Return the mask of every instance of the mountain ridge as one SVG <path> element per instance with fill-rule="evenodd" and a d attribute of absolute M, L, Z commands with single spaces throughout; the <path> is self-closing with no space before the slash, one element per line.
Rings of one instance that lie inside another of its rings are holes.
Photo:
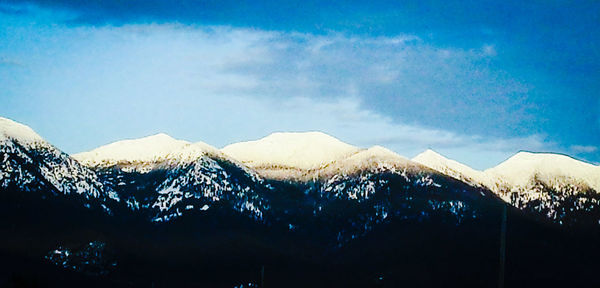
<path fill-rule="evenodd" d="M 156 279 L 164 279 L 159 286 L 171 287 L 175 278 L 185 287 L 199 279 L 206 282 L 206 287 L 243 287 L 232 282 L 251 278 L 266 262 L 270 285 L 281 287 L 338 287 L 342 278 L 356 276 L 360 284 L 349 278 L 345 287 L 372 287 L 372 278 L 389 283 L 382 287 L 407 286 L 423 285 L 422 280 L 431 278 L 432 265 L 445 284 L 454 283 L 461 287 L 484 287 L 496 279 L 496 260 L 499 219 L 505 210 L 510 220 L 508 238 L 522 242 L 511 242 L 511 262 L 530 261 L 524 266 L 509 265 L 515 271 L 533 271 L 553 284 L 556 267 L 538 262 L 551 263 L 554 255 L 575 264 L 573 271 L 590 266 L 570 257 L 597 245 L 580 247 L 581 240 L 600 231 L 600 196 L 592 191 L 555 191 L 551 186 L 537 185 L 524 192 L 513 192 L 508 199 L 514 208 L 486 187 L 477 187 L 402 156 L 381 146 L 365 149 L 352 147 L 333 161 L 292 171 L 298 177 L 290 180 L 290 170 L 273 167 L 289 178 L 266 178 L 239 161 L 202 152 L 180 162 L 186 148 L 196 151 L 195 145 L 160 134 L 150 138 L 150 143 L 163 140 L 168 148 L 142 152 L 150 166 L 132 167 L 143 163 L 119 163 L 115 165 L 87 167 L 49 144 L 25 146 L 10 138 L 0 144 L 0 184 L 6 179 L 10 185 L 0 185 L 0 228 L 5 236 L 0 241 L 0 254 L 10 251 L 11 258 L 0 257 L 0 261 L 13 271 L 32 271 L 30 264 L 14 270 L 12 262 L 23 261 L 24 255 L 30 255 L 53 278 L 59 270 L 79 278 L 84 273 L 107 275 L 106 280 L 119 279 L 111 287 L 152 286 Z M 580 231 L 592 231 L 566 243 L 562 239 Z M 511 276 L 517 284 L 532 277 Z M 331 277 L 330 283 L 317 283 L 321 276 Z M 429 159 L 442 156 L 432 151 L 428 151 Z M 364 263 L 370 263 L 368 273 L 364 275 Z M 339 271 L 330 275 L 332 267 L 339 267 Z M 134 142 L 129 150 L 145 142 Z M 89 283 L 100 279 L 90 275 Z M 307 273 L 307 267 L 314 267 L 314 272 Z M 27 248 L 37 245 L 35 252 Z M 597 279 L 594 274 L 585 279 Z"/>
<path fill-rule="evenodd" d="M 147 193 L 164 196 L 141 203 L 130 195 L 125 202 L 131 207 L 160 207 L 160 217 L 178 216 L 186 206 L 179 207 L 174 203 L 192 201 L 197 209 L 224 197 L 240 203 L 230 204 L 243 211 L 247 208 L 260 214 L 267 208 L 255 192 L 272 189 L 267 185 L 263 187 L 265 180 L 286 181 L 324 185 L 337 185 L 334 191 L 363 195 L 358 189 L 373 189 L 378 186 L 368 180 L 375 174 L 389 174 L 403 177 L 414 185 L 441 185 L 432 180 L 433 173 L 452 178 L 478 189 L 490 190 L 505 201 L 521 209 L 531 209 L 549 215 L 557 221 L 569 214 L 565 207 L 573 206 L 574 211 L 593 208 L 600 185 L 600 168 L 563 155 L 521 152 L 492 168 L 480 172 L 456 161 L 449 159 L 430 149 L 423 152 L 412 159 L 408 159 L 382 146 L 376 146 L 366 149 L 353 146 L 321 132 L 280 132 L 271 134 L 261 139 L 229 145 L 220 150 L 202 142 L 193 143 L 175 139 L 163 133 L 140 138 L 114 142 L 71 157 L 57 150 L 27 126 L 5 119 L 2 130 L 6 144 L 18 138 L 43 150 L 51 151 L 63 162 L 74 161 L 69 167 L 81 167 L 74 170 L 85 174 L 93 183 L 101 174 L 111 194 L 113 188 L 119 191 L 121 186 L 135 188 L 142 174 L 159 171 L 161 176 Z M 64 175 L 51 172 L 50 182 L 59 187 Z M 346 182 L 358 185 L 349 192 L 344 186 Z M 265 206 L 260 210 L 251 202 L 255 200 Z M 63 179 L 78 179 L 75 174 Z M 240 161 L 234 155 L 242 155 Z M 242 175 L 245 180 L 237 182 Z"/>
<path fill-rule="evenodd" d="M 600 167 L 571 157 L 566 155 L 555 153 L 521 151 L 517 153 L 495 166 L 482 171 L 474 169 L 466 165 L 446 157 L 430 149 L 411 159 L 460 180 L 465 180 L 474 185 L 483 185 L 499 193 L 500 186 L 510 186 L 505 188 L 524 186 L 535 176 L 554 177 L 564 177 L 582 180 L 596 191 L 600 191 Z"/>
<path fill-rule="evenodd" d="M 251 167 L 256 167 L 266 165 L 271 165 L 275 166 L 279 165 L 306 170 L 313 169 L 359 151 L 360 148 L 345 143 L 336 138 L 321 132 L 316 132 L 276 132 L 257 140 L 239 142 L 225 146 L 221 151 L 237 159 Z"/>
<path fill-rule="evenodd" d="M 113 142 L 106 145 L 101 146 L 90 151 L 74 154 L 71 156 L 86 166 L 104 168 L 115 166 L 119 166 L 125 169 L 134 170 L 140 172 L 148 172 L 157 168 L 166 168 L 193 162 L 201 157 L 205 155 L 234 161 L 221 152 L 216 148 L 203 142 L 197 142 L 193 143 L 182 140 L 178 140 L 164 133 L 160 133 L 136 139 L 130 139 Z"/>

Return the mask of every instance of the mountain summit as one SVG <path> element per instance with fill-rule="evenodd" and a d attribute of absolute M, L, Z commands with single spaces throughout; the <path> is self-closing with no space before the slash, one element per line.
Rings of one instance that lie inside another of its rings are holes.
<path fill-rule="evenodd" d="M 279 166 L 306 170 L 317 168 L 323 165 L 350 155 L 360 151 L 360 148 L 345 143 L 333 137 L 321 132 L 295 132 L 293 133 L 273 133 L 268 136 L 258 140 L 237 143 L 226 146 L 221 150 L 226 154 L 241 161 L 247 165 L 254 168 Z"/>
<path fill-rule="evenodd" d="M 551 186 L 562 185 L 582 185 L 600 192 L 600 167 L 580 161 L 564 155 L 552 153 L 519 152 L 500 164 L 484 171 L 478 171 L 456 161 L 447 158 L 432 150 L 428 150 L 411 159 L 440 172 L 473 185 L 485 186 L 496 193 L 503 194 L 518 190 L 524 190 L 538 182 Z"/>
<path fill-rule="evenodd" d="M 6 141 L 10 139 L 18 142 L 23 145 L 35 143 L 41 143 L 46 141 L 35 132 L 31 128 L 27 126 L 6 118 L 0 117 L 0 141 Z"/>
<path fill-rule="evenodd" d="M 430 149 L 429 149 L 414 157 L 412 161 L 416 162 L 431 168 L 454 178 L 473 185 L 476 186 L 483 186 L 487 181 L 486 175 L 482 172 L 474 169 L 457 161 L 449 159 Z"/>
<path fill-rule="evenodd" d="M 12 191 L 24 191 L 40 193 L 46 196 L 69 195 L 75 195 L 85 201 L 106 199 L 119 200 L 115 193 L 110 189 L 106 189 L 95 173 L 55 147 L 46 141 L 30 128 L 24 125 L 5 118 L 0 118 L 0 188 Z"/>
<path fill-rule="evenodd" d="M 176 139 L 164 133 L 158 134 L 137 139 L 118 141 L 95 149 L 91 151 L 74 154 L 73 157 L 86 166 L 95 167 L 110 167 L 116 165 L 141 172 L 146 172 L 153 169 L 156 165 L 160 165 L 164 164 L 173 165 L 177 163 L 188 163 L 193 161 L 204 155 L 208 154 L 222 156 L 222 154 L 215 148 L 203 142 L 192 143 L 185 141 Z"/>
<path fill-rule="evenodd" d="M 374 146 L 368 149 L 361 148 L 350 145 L 322 132 L 296 132 L 292 133 L 274 133 L 259 140 L 237 143 L 226 146 L 221 150 L 226 154 L 240 161 L 253 169 L 266 178 L 282 180 L 308 181 L 330 177 L 337 175 L 348 175 L 367 170 L 372 170 L 385 168 L 394 170 L 406 168 L 417 169 L 417 164 L 381 146 Z"/>
<path fill-rule="evenodd" d="M 485 173 L 498 181 L 510 186 L 517 187 L 526 186 L 535 178 L 548 184 L 560 180 L 575 182 L 586 185 L 595 190 L 600 192 L 600 166 L 594 165 L 577 160 L 565 155 L 550 153 L 519 152 L 500 164 L 492 168 L 485 170 Z"/>

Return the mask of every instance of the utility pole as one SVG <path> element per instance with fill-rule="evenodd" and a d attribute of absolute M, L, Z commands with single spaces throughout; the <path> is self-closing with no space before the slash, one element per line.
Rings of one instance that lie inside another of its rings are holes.
<path fill-rule="evenodd" d="M 264 274 L 265 268 L 264 270 L 264 265 L 262 265 L 261 270 L 261 280 L 260 287 L 263 288 L 264 288 Z"/>
<path fill-rule="evenodd" d="M 503 204 L 503 208 L 501 222 L 500 245 L 500 254 L 499 273 L 499 277 L 498 288 L 504 288 L 505 272 L 506 245 L 506 240 L 507 218 L 507 204 Z"/>

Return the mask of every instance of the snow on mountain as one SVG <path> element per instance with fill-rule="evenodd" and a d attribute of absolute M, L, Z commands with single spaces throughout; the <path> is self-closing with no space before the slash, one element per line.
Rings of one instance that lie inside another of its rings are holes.
<path fill-rule="evenodd" d="M 363 149 L 342 142 L 335 138 L 319 132 L 291 133 L 275 133 L 259 140 L 232 144 L 220 150 L 201 142 L 195 143 L 174 139 L 168 135 L 160 134 L 138 139 L 120 141 L 70 157 L 47 142 L 29 127 L 5 118 L 0 118 L 0 189 L 15 191 L 50 191 L 55 194 L 80 195 L 87 199 L 112 200 L 121 201 L 116 191 L 124 194 L 123 201 L 133 207 L 154 208 L 156 221 L 166 221 L 191 209 L 203 211 L 215 205 L 226 205 L 260 220 L 269 206 L 258 194 L 273 188 L 265 184 L 257 172 L 265 178 L 305 182 L 320 181 L 320 194 L 343 195 L 349 199 L 367 199 L 386 183 L 386 175 L 399 176 L 411 187 L 441 187 L 445 183 L 439 174 L 450 176 L 477 188 L 485 187 L 516 207 L 540 213 L 560 223 L 576 219 L 581 211 L 596 211 L 600 204 L 600 167 L 557 154 L 521 152 L 495 167 L 481 172 L 428 149 L 410 160 L 380 146 Z M 127 172 L 148 172 L 157 168 L 166 168 L 158 174 L 139 174 Z M 142 197 L 134 197 L 140 184 L 145 192 L 152 192 Z M 151 183 L 138 183 L 144 176 L 154 177 Z M 88 168 L 108 168 L 115 166 L 122 168 L 92 170 Z M 434 179 L 441 179 L 437 184 Z"/>
<path fill-rule="evenodd" d="M 311 171 L 314 180 L 324 180 L 322 188 L 323 192 L 332 193 L 337 196 L 344 195 L 351 199 L 361 200 L 362 199 L 368 199 L 370 195 L 375 193 L 387 184 L 387 181 L 376 180 L 379 176 L 384 174 L 400 176 L 408 184 L 414 184 L 420 186 L 437 185 L 430 177 L 432 171 L 424 167 L 381 146 L 374 146 L 370 148 L 362 150 L 346 158 L 338 160 L 327 165 Z"/>
<path fill-rule="evenodd" d="M 156 199 L 150 206 L 156 213 L 151 221 L 162 222 L 181 216 L 188 210 L 205 211 L 214 205 L 225 205 L 240 213 L 246 214 L 257 220 L 263 218 L 263 212 L 269 209 L 264 200 L 257 195 L 258 190 L 267 189 L 260 178 L 253 172 L 242 166 L 230 162 L 218 160 L 206 156 L 202 156 L 194 162 L 185 165 L 181 165 L 174 169 L 168 170 L 166 177 L 155 189 L 158 195 Z"/>
<path fill-rule="evenodd" d="M 101 199 L 111 198 L 118 201 L 117 195 L 109 189 L 105 189 L 102 183 L 98 181 L 97 176 L 94 172 L 81 165 L 76 161 L 47 142 L 30 128 L 24 125 L 5 118 L 0 118 L 0 189 L 46 192 L 58 192 L 65 195 L 70 194 L 80 195 L 87 199 L 94 198 Z"/>
<path fill-rule="evenodd" d="M 418 155 L 413 160 L 445 174 L 475 186 L 484 186 L 515 207 L 541 215 L 559 224 L 566 224 L 581 223 L 585 221 L 600 221 L 600 219 L 581 218 L 581 212 L 592 215 L 597 211 L 600 204 L 600 167 L 580 161 L 564 155 L 545 153 L 520 152 L 495 167 L 482 171 L 478 171 L 460 163 L 446 158 L 433 151 L 429 150 Z"/>
<path fill-rule="evenodd" d="M 89 152 L 83 152 L 72 156 L 87 165 L 93 166 L 106 161 L 122 162 L 149 161 L 157 160 L 156 158 L 164 157 L 173 151 L 180 150 L 189 145 L 189 142 L 174 139 L 166 134 L 158 134 L 138 139 L 118 141 L 95 149 Z"/>
<path fill-rule="evenodd" d="M 495 167 L 482 171 L 478 171 L 456 161 L 448 159 L 432 150 L 428 150 L 413 158 L 413 161 L 420 163 L 447 175 L 468 183 L 479 186 L 484 186 L 506 198 L 508 193 L 512 190 L 526 190 L 528 186 L 534 185 L 536 181 L 553 186 L 558 190 L 564 188 L 558 186 L 570 184 L 582 185 L 600 192 L 600 167 L 580 161 L 564 155 L 549 153 L 542 153 L 520 152 Z"/>
<path fill-rule="evenodd" d="M 486 186 L 512 205 L 521 209 L 538 213 L 559 224 L 596 223 L 600 223 L 599 211 L 600 199 L 600 167 L 577 160 L 564 155 L 545 153 L 520 152 L 495 167 L 484 171 L 491 181 Z"/>
<path fill-rule="evenodd" d="M 0 143 L 2 143 L 11 140 L 16 141 L 22 145 L 29 145 L 37 143 L 43 143 L 46 141 L 29 127 L 6 118 L 0 117 Z"/>
<path fill-rule="evenodd" d="M 232 144 L 222 149 L 224 153 L 243 162 L 266 178 L 282 180 L 307 181 L 329 178 L 335 175 L 351 175 L 364 170 L 395 170 L 408 168 L 413 171 L 424 169 L 420 165 L 381 146 L 374 146 L 368 149 L 359 148 L 345 143 L 329 135 L 319 132 L 303 132 L 299 133 L 275 133 L 259 140 Z"/>
<path fill-rule="evenodd" d="M 227 206 L 240 213 L 248 215 L 260 220 L 265 209 L 264 204 L 258 197 L 256 191 L 262 189 L 262 181 L 254 171 L 211 146 L 201 142 L 193 143 L 175 139 L 163 133 L 142 138 L 115 142 L 90 151 L 73 156 L 83 164 L 93 168 L 109 168 L 115 166 L 120 169 L 96 169 L 105 184 L 115 188 L 131 210 L 145 209 L 152 214 L 152 221 L 165 222 L 193 211 L 204 211 L 213 206 Z"/>
<path fill-rule="evenodd" d="M 350 175 L 359 171 L 372 170 L 389 170 L 393 171 L 407 168 L 412 171 L 421 169 L 417 164 L 402 156 L 381 146 L 374 146 L 368 149 L 363 149 L 349 156 L 330 163 L 318 169 L 318 172 L 321 176 L 330 177 L 334 175 Z"/>
<path fill-rule="evenodd" d="M 119 166 L 127 171 L 147 172 L 157 167 L 165 166 L 170 167 L 184 163 L 190 163 L 204 155 L 211 155 L 216 157 L 225 158 L 225 156 L 217 149 L 203 142 L 192 143 L 185 141 L 175 139 L 165 134 L 161 133 L 154 135 L 137 139 L 118 141 L 95 149 L 91 151 L 76 154 L 72 156 L 83 164 L 90 167 L 98 167 L 102 168 L 114 166 Z"/>
<path fill-rule="evenodd" d="M 267 168 L 286 168 L 306 170 L 314 169 L 331 162 L 348 156 L 359 151 L 360 149 L 321 132 L 296 132 L 294 133 L 274 133 L 264 138 L 257 140 L 232 144 L 227 146 L 222 149 L 223 152 L 251 167 L 259 170 Z"/>
<path fill-rule="evenodd" d="M 580 161 L 564 155 L 549 153 L 542 153 L 520 152 L 495 167 L 485 170 L 485 174 L 489 177 L 490 181 L 487 187 L 496 192 L 504 192 L 522 190 L 539 182 L 549 186 L 557 190 L 563 190 L 568 185 L 573 185 L 578 187 L 583 190 L 590 188 L 598 192 L 600 191 L 600 167 Z"/>
<path fill-rule="evenodd" d="M 416 162 L 433 169 L 439 172 L 474 186 L 482 186 L 489 182 L 487 175 L 481 171 L 475 170 L 468 166 L 453 160 L 449 159 L 430 149 L 429 149 L 414 157 L 412 161 Z"/>

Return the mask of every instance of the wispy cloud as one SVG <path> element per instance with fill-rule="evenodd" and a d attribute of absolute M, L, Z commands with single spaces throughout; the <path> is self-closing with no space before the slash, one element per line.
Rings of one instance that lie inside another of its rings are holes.
<path fill-rule="evenodd" d="M 350 36 L 338 33 L 319 35 L 218 27 L 195 27 L 176 25 L 132 25 L 107 30 L 109 35 L 115 30 L 130 34 L 134 40 L 127 46 L 114 48 L 130 50 L 122 53 L 128 57 L 149 59 L 166 74 L 169 69 L 177 69 L 178 81 L 187 83 L 188 87 L 211 93 L 226 95 L 244 93 L 256 97 L 292 97 L 333 98 L 350 96 L 360 98 L 367 107 L 402 121 L 416 121 L 428 126 L 437 126 L 447 130 L 467 128 L 469 133 L 489 133 L 504 134 L 520 129 L 522 123 L 535 121 L 526 107 L 528 86 L 512 78 L 501 70 L 493 69 L 482 59 L 494 57 L 496 49 L 486 44 L 475 49 L 438 48 L 413 35 L 402 35 L 387 37 Z"/>
<path fill-rule="evenodd" d="M 570 147 L 570 151 L 577 154 L 584 153 L 593 153 L 599 150 L 597 146 L 585 145 L 573 145 L 571 146 Z"/>
<path fill-rule="evenodd" d="M 23 66 L 25 65 L 21 62 L 15 59 L 7 57 L 0 56 L 0 67 L 3 66 L 15 66 L 20 67 L 18 66 Z"/>

